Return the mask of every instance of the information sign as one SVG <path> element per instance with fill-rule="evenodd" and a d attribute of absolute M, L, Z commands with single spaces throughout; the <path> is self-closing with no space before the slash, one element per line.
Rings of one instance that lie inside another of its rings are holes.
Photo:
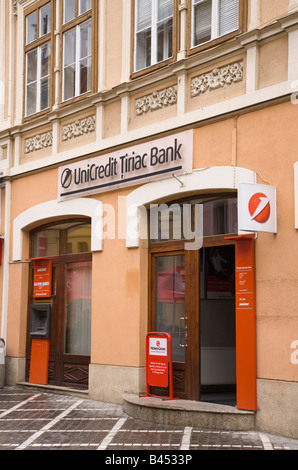
<path fill-rule="evenodd" d="M 171 335 L 167 333 L 152 332 L 147 334 L 146 339 L 146 395 L 143 395 L 144 397 L 153 396 L 150 392 L 150 387 L 158 387 L 168 389 L 169 387 L 169 397 L 161 397 L 165 400 L 173 400 L 173 384 L 172 361 L 172 342 Z"/>
<path fill-rule="evenodd" d="M 34 260 L 34 274 L 33 297 L 36 298 L 44 298 L 51 297 L 51 291 L 52 269 L 52 260 L 47 258 L 39 258 Z"/>
<path fill-rule="evenodd" d="M 148 384 L 151 386 L 164 387 L 168 387 L 169 370 L 168 359 L 168 338 L 162 338 L 159 336 L 150 336 L 149 339 L 148 371 Z"/>

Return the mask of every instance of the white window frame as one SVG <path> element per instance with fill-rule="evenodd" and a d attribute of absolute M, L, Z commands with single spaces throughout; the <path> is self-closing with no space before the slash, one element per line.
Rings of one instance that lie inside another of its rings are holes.
<path fill-rule="evenodd" d="M 151 30 L 151 64 L 142 68 L 138 69 L 137 66 L 137 36 L 139 32 L 145 31 L 150 28 L 146 28 L 143 30 L 137 31 L 138 17 L 138 1 L 140 0 L 135 0 L 134 5 L 135 10 L 134 33 L 134 72 L 138 72 L 146 69 L 173 57 L 173 49 L 171 56 L 158 61 L 158 42 L 157 33 L 159 24 L 165 21 L 165 19 L 158 21 L 158 11 L 157 4 L 158 0 L 152 0 Z M 168 36 L 164 38 L 164 50 L 169 49 L 169 45 Z M 172 18 L 173 26 L 174 31 L 174 13 L 175 1 L 173 0 L 173 15 L 166 19 Z"/>
<path fill-rule="evenodd" d="M 24 15 L 25 36 L 24 47 L 24 60 L 25 64 L 24 79 L 23 83 L 25 96 L 23 113 L 25 118 L 30 117 L 41 112 L 48 110 L 51 106 L 51 93 L 52 69 L 51 58 L 53 38 L 52 33 L 53 18 L 52 17 L 52 0 L 49 0 L 29 13 Z M 37 79 L 28 84 L 28 54 L 37 51 L 36 78 Z M 49 72 L 46 76 L 41 76 L 42 68 L 41 64 L 42 56 L 41 49 L 47 45 L 50 49 L 49 61 L 50 61 Z M 43 8 L 49 5 L 51 14 L 49 29 L 46 33 L 41 34 L 41 16 Z M 36 32 L 36 37 L 30 41 L 27 41 L 28 27 L 28 18 L 36 12 L 37 29 Z M 36 82 L 35 110 L 29 113 L 27 112 L 28 98 L 28 87 Z M 44 108 L 41 109 L 41 82 L 45 79 L 49 79 L 48 90 L 48 105 Z"/>
<path fill-rule="evenodd" d="M 25 117 L 31 116 L 47 109 L 49 110 L 50 102 L 46 108 L 41 109 L 41 81 L 47 78 L 51 78 L 51 73 L 45 76 L 41 76 L 41 51 L 44 46 L 49 45 L 51 52 L 51 41 L 48 41 L 32 49 L 26 53 L 26 65 L 25 100 Z M 33 51 L 37 50 L 37 75 L 36 80 L 28 84 L 28 54 L 33 52 Z M 28 89 L 28 85 L 34 84 L 32 83 L 36 83 L 36 108 L 34 112 L 30 114 L 27 114 L 27 103 L 28 95 L 27 91 Z M 49 85 L 49 96 L 50 94 L 50 83 Z"/>
<path fill-rule="evenodd" d="M 89 59 L 90 57 L 92 62 L 92 43 L 91 46 L 91 54 L 83 58 L 80 58 L 81 42 L 81 27 L 89 21 L 92 29 L 92 19 L 89 18 L 85 21 L 76 25 L 72 28 L 69 29 L 63 33 L 63 62 L 62 85 L 62 101 L 65 102 L 88 93 L 92 90 L 92 84 L 90 85 L 90 89 L 83 93 L 80 93 L 80 89 L 81 83 L 80 78 L 80 61 L 84 59 Z M 67 33 L 73 30 L 75 29 L 76 42 L 75 61 L 75 92 L 74 96 L 65 99 L 64 93 L 65 75 L 64 70 L 72 64 L 68 64 L 66 67 L 64 66 L 65 50 L 65 37 Z"/>
<path fill-rule="evenodd" d="M 191 15 L 191 48 L 199 47 L 221 37 L 230 33 L 225 33 L 224 35 L 220 35 L 219 32 L 220 19 L 219 10 L 219 6 L 220 0 L 211 0 L 212 4 L 211 25 L 211 39 L 205 42 L 199 44 L 195 44 L 195 7 L 206 2 L 208 0 L 192 0 Z M 236 29 L 230 32 L 238 31 L 239 27 L 239 0 L 238 3 L 238 25 Z"/>

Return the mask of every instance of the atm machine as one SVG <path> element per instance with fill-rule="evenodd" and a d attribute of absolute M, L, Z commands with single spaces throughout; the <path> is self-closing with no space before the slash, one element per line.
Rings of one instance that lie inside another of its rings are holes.
<path fill-rule="evenodd" d="M 32 339 L 31 350 L 31 359 L 30 366 L 29 383 L 46 385 L 48 382 L 48 368 L 49 360 L 50 340 L 51 318 L 51 304 L 35 304 L 31 305 L 30 314 L 30 338 Z"/>

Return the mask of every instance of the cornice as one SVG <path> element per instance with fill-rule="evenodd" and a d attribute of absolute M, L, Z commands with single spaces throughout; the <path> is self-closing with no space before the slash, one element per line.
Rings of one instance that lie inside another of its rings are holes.
<path fill-rule="evenodd" d="M 246 48 L 279 35 L 286 33 L 292 30 L 298 29 L 298 12 L 288 15 L 273 22 L 265 26 L 254 29 L 244 33 L 238 37 L 242 46 L 246 47 Z"/>

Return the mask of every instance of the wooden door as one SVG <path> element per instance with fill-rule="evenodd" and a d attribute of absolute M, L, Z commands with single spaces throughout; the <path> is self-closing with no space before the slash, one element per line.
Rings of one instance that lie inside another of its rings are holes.
<path fill-rule="evenodd" d="M 90 343 L 90 339 L 86 338 L 91 332 L 90 320 L 91 310 L 91 284 L 86 285 L 86 276 L 91 277 L 91 254 L 81 254 L 79 255 L 68 255 L 59 257 L 53 264 L 53 273 L 54 279 L 52 303 L 52 329 L 50 349 L 49 374 L 49 383 L 53 383 L 57 385 L 79 388 L 88 388 L 88 375 L 90 359 L 90 351 L 88 347 Z"/>
<path fill-rule="evenodd" d="M 167 249 L 163 251 L 153 251 L 151 257 L 151 331 L 170 333 L 172 338 L 173 358 L 173 380 L 174 396 L 186 399 L 199 400 L 199 394 L 199 291 L 199 251 L 174 250 Z M 151 392 L 159 395 L 158 389 Z"/>

